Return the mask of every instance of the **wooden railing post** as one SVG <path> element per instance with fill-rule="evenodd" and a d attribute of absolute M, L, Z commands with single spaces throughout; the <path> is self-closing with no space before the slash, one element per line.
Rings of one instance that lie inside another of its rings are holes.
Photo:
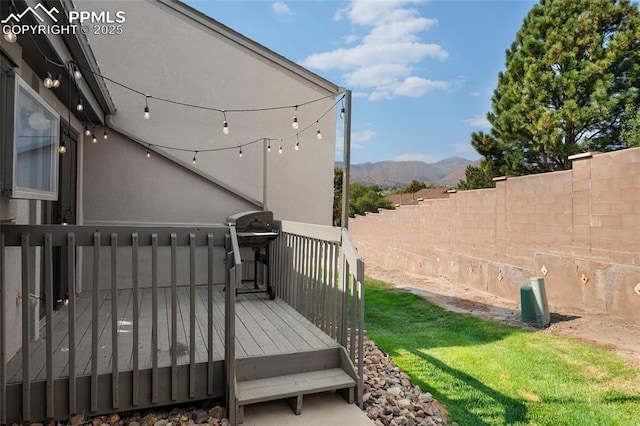
<path fill-rule="evenodd" d="M 236 371 L 235 348 L 235 309 L 236 289 L 240 287 L 242 278 L 242 269 L 240 251 L 236 233 L 235 226 L 231 225 L 229 228 L 229 233 L 225 240 L 226 255 L 225 306 L 225 362 L 227 385 L 227 412 L 230 423 L 233 426 L 237 425 L 238 417 L 236 399 Z"/>

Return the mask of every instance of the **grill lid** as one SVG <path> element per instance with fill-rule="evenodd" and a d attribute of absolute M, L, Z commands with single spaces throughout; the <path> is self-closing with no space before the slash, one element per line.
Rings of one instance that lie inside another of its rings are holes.
<path fill-rule="evenodd" d="M 246 211 L 237 213 L 226 218 L 229 225 L 235 225 L 237 232 L 271 232 L 271 224 L 273 220 L 273 213 L 270 211 Z"/>

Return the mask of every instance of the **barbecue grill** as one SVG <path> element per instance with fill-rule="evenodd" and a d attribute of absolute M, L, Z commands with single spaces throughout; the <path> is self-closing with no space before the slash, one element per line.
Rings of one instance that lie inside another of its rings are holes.
<path fill-rule="evenodd" d="M 272 300 L 276 297 L 271 285 L 268 271 L 269 255 L 269 242 L 277 238 L 278 233 L 272 230 L 273 214 L 271 211 L 247 211 L 228 216 L 226 222 L 231 226 L 235 226 L 239 247 L 250 247 L 254 254 L 254 275 L 253 280 L 243 280 L 243 282 L 249 282 L 253 283 L 253 288 L 247 288 L 237 289 L 237 294 L 250 293 L 266 292 Z M 258 283 L 258 265 L 262 264 L 265 269 L 263 275 L 265 283 L 262 289 Z"/>

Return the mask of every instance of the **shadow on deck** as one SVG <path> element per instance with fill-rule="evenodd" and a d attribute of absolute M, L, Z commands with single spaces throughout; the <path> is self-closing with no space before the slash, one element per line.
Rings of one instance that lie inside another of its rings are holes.
<path fill-rule="evenodd" d="M 114 351 L 111 327 L 112 314 L 111 291 L 99 291 L 97 359 L 92 360 L 92 292 L 85 292 L 76 298 L 76 363 L 78 394 L 76 409 L 80 412 L 99 414 L 112 412 L 116 401 L 118 410 L 125 411 L 142 408 L 225 396 L 224 359 L 224 294 L 222 286 L 214 286 L 211 313 L 214 320 L 209 337 L 209 319 L 208 286 L 199 284 L 196 288 L 195 307 L 195 347 L 191 347 L 190 322 L 190 287 L 178 287 L 176 293 L 177 318 L 176 371 L 172 369 L 171 326 L 172 288 L 158 288 L 157 347 L 155 360 L 153 352 L 152 288 L 139 290 L 139 334 L 137 355 L 133 347 L 133 293 L 131 289 L 118 290 L 117 305 L 121 307 L 117 320 L 117 347 Z M 236 299 L 236 353 L 238 381 L 265 378 L 265 370 L 281 369 L 281 373 L 292 374 L 305 369 L 316 369 L 335 366 L 341 346 L 281 299 L 272 300 L 265 294 L 239 294 Z M 69 352 L 68 309 L 64 307 L 53 315 L 54 412 L 57 418 L 68 415 Z M 40 338 L 30 346 L 31 418 L 46 418 L 46 338 Z M 20 418 L 20 412 L 11 412 L 22 405 L 22 355 L 21 351 L 8 362 L 6 372 L 8 391 L 8 418 Z M 114 354 L 117 358 L 119 379 L 115 390 L 112 378 Z M 195 356 L 195 382 L 191 387 L 190 360 Z M 92 367 L 96 363 L 97 368 L 95 393 L 92 392 Z M 97 404 L 93 406 L 89 395 L 93 395 Z M 177 377 L 176 381 L 171 380 L 174 373 Z M 43 327 L 41 334 L 46 335 Z"/>

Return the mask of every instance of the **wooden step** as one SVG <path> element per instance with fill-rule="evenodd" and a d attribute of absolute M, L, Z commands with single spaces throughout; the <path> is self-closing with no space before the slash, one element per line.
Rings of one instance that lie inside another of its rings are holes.
<path fill-rule="evenodd" d="M 237 403 L 239 410 L 239 422 L 243 420 L 243 406 L 256 403 L 287 398 L 295 413 L 300 415 L 303 395 L 335 390 L 349 389 L 347 399 L 349 403 L 353 403 L 353 391 L 356 385 L 356 381 L 341 368 L 328 369 L 281 376 L 238 382 L 237 387 Z"/>

